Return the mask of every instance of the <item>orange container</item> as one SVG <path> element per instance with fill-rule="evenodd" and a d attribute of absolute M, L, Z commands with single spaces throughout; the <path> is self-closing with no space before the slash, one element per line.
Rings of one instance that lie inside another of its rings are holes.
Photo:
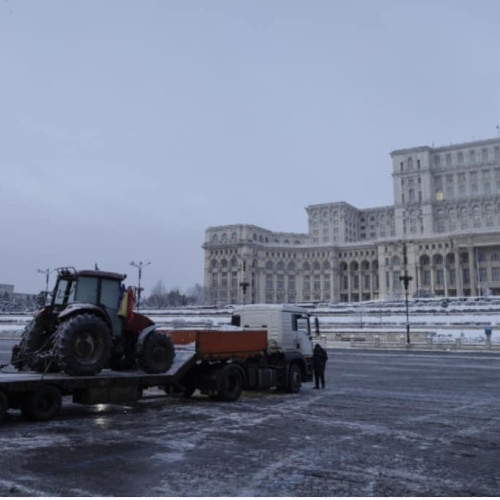
<path fill-rule="evenodd" d="M 267 330 L 261 330 L 225 331 L 209 330 L 197 332 L 198 334 L 196 349 L 197 354 L 204 359 L 215 358 L 244 357 L 248 357 L 256 355 L 267 349 Z"/>
<path fill-rule="evenodd" d="M 261 353 L 267 349 L 267 330 L 243 330 L 239 331 L 207 330 L 159 330 L 163 333 L 169 335 L 175 345 L 185 345 L 196 342 L 196 353 L 200 359 L 224 359 L 234 357 L 245 358 L 257 355 Z"/>

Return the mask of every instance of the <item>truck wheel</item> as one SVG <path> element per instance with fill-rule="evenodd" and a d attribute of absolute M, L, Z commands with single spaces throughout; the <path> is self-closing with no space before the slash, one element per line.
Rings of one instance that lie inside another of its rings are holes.
<path fill-rule="evenodd" d="M 172 365 L 175 354 L 174 345 L 171 339 L 167 335 L 152 331 L 143 341 L 139 351 L 137 354 L 137 363 L 140 369 L 148 373 L 162 373 L 167 371 Z"/>
<path fill-rule="evenodd" d="M 216 399 L 220 401 L 229 402 L 236 401 L 240 396 L 243 389 L 243 380 L 241 372 L 237 367 L 227 366 L 219 372 L 219 384 Z"/>
<path fill-rule="evenodd" d="M 0 422 L 3 421 L 3 420 L 8 408 L 8 399 L 5 393 L 3 393 L 5 392 L 0 390 Z"/>
<path fill-rule="evenodd" d="M 46 385 L 41 387 L 37 390 L 27 395 L 22 401 L 20 407 L 22 415 L 30 420 L 43 421 L 51 419 L 57 415 L 60 410 L 62 402 L 62 398 L 60 390 L 56 386 L 50 385 Z"/>
<path fill-rule="evenodd" d="M 111 341 L 109 328 L 101 318 L 89 313 L 84 313 L 72 317 L 60 324 L 56 332 L 56 351 L 59 364 L 66 374 L 73 375 L 93 375 L 99 373 L 107 363 L 110 355 Z"/>
<path fill-rule="evenodd" d="M 296 393 L 300 392 L 302 381 L 301 371 L 299 365 L 293 362 L 289 367 L 288 373 L 287 390 L 288 393 Z"/>

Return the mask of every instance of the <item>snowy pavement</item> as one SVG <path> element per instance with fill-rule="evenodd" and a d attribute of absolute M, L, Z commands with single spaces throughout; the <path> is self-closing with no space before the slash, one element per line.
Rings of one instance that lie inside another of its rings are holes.
<path fill-rule="evenodd" d="M 67 401 L 58 419 L 45 423 L 25 422 L 18 413 L 12 411 L 10 420 L 1 424 L 0 445 L 2 449 L 0 496 L 43 496 L 496 496 L 500 490 L 498 463 L 500 452 L 500 357 L 484 354 L 475 354 L 342 351 L 329 350 L 326 390 L 314 390 L 311 384 L 304 384 L 301 394 L 245 393 L 236 403 L 217 403 L 197 394 L 189 400 L 165 397 L 160 391 L 149 391 L 149 399 L 127 405 L 78 406 Z"/>

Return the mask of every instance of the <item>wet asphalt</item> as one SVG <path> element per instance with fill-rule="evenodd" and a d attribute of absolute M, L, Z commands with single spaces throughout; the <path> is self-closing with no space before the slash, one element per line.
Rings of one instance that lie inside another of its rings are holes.
<path fill-rule="evenodd" d="M 245 392 L 236 403 L 215 403 L 198 394 L 188 400 L 165 397 L 160 390 L 148 391 L 146 399 L 126 405 L 79 406 L 66 400 L 59 417 L 49 423 L 35 423 L 24 420 L 18 412 L 11 411 L 8 420 L 0 424 L 1 467 L 0 496 L 499 496 L 500 489 L 500 356 L 491 354 L 378 352 L 347 350 L 329 350 L 326 390 L 314 390 L 312 384 L 304 384 L 300 395 Z M 2 353 L 3 340 L 0 344 L 0 364 Z"/>

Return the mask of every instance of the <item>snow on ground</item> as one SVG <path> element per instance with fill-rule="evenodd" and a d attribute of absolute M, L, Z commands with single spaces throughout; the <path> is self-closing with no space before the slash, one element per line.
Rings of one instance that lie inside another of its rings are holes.
<path fill-rule="evenodd" d="M 491 327 L 493 344 L 500 338 L 500 297 L 474 297 L 472 298 L 440 299 L 412 299 L 408 301 L 408 317 L 411 329 L 414 333 L 420 331 L 433 336 L 434 340 L 443 339 L 462 339 L 466 342 L 485 341 L 485 327 Z M 406 328 L 406 304 L 404 300 L 393 300 L 312 305 L 306 305 L 311 314 L 318 317 L 320 330 L 328 335 L 332 333 L 377 332 L 404 332 Z M 191 328 L 223 328 L 228 327 L 233 306 L 228 306 L 223 308 L 199 307 L 145 310 L 140 310 L 162 328 L 168 329 Z M 0 334 L 20 334 L 32 316 L 28 314 L 14 313 L 15 314 L 0 313 Z"/>

